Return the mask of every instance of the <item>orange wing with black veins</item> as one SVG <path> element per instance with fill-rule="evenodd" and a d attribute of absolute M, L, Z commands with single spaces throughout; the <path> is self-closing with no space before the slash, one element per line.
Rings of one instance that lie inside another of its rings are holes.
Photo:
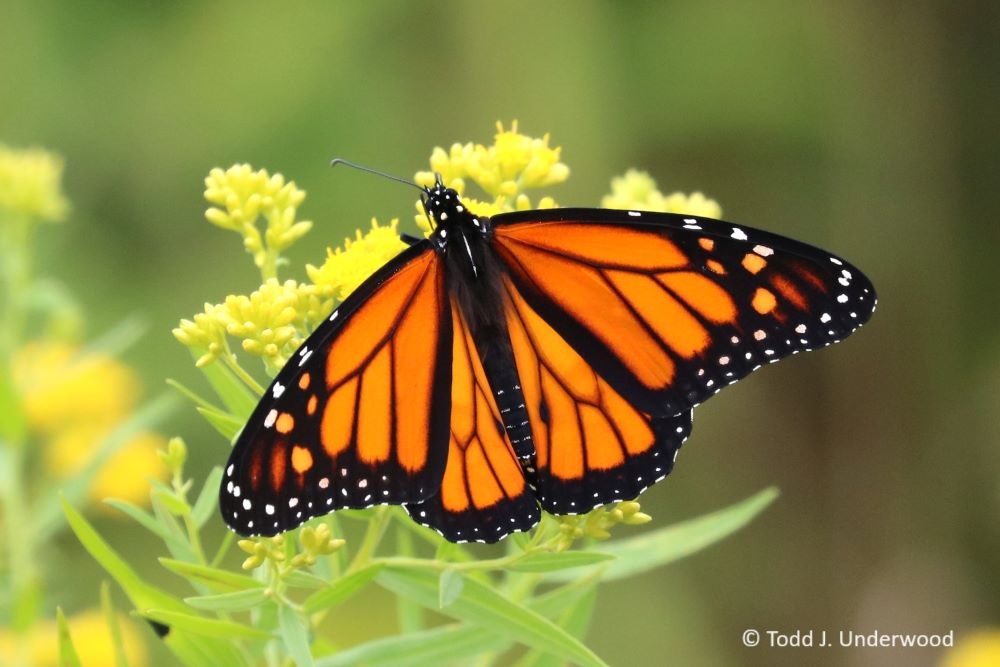
<path fill-rule="evenodd" d="M 440 259 L 426 243 L 403 252 L 355 291 L 299 349 L 273 382 L 237 440 L 225 473 L 219 501 L 225 521 L 238 533 L 272 535 L 285 531 L 313 517 L 338 509 L 419 501 L 438 491 L 448 451 L 448 431 L 451 378 L 452 322 Z"/>

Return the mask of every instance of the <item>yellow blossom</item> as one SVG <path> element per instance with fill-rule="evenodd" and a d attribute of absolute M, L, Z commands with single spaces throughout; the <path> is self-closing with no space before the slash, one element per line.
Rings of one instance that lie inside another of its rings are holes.
<path fill-rule="evenodd" d="M 124 444 L 101 465 L 88 491 L 88 498 L 99 507 L 106 507 L 101 501 L 112 496 L 138 504 L 148 504 L 149 490 L 149 479 L 164 479 L 168 470 L 156 452 L 166 446 L 166 439 L 161 435 L 150 433 L 139 433 Z M 44 455 L 46 467 L 58 479 L 68 479 L 79 473 L 94 456 L 106 433 L 96 429 L 82 427 L 69 430 L 53 438 L 45 448 Z"/>
<path fill-rule="evenodd" d="M 81 664 L 87 667 L 94 665 L 114 665 L 116 661 L 113 641 L 103 612 L 98 609 L 90 609 L 68 618 L 71 636 Z M 25 637 L 15 636 L 10 630 L 0 630 L 0 657 L 17 655 L 19 642 L 22 654 L 27 655 L 30 664 L 40 667 L 55 667 L 60 664 L 57 623 L 53 620 L 36 622 Z M 132 620 L 120 614 L 118 618 L 124 652 L 130 666 L 137 667 L 148 664 L 147 654 L 138 630 Z"/>
<path fill-rule="evenodd" d="M 195 315 L 192 320 L 183 319 L 173 331 L 174 336 L 183 344 L 202 353 L 195 365 L 201 368 L 226 353 L 226 335 L 239 339 L 240 348 L 251 355 L 263 357 L 269 370 L 277 370 L 323 317 L 328 315 L 333 306 L 332 289 L 291 280 L 281 281 L 271 277 L 249 295 L 229 295 L 221 305 L 205 304 L 203 312 Z"/>
<path fill-rule="evenodd" d="M 957 641 L 955 646 L 946 652 L 941 663 L 941 667 L 993 667 L 1000 664 L 1000 630 L 993 628 L 985 628 L 966 634 Z"/>
<path fill-rule="evenodd" d="M 12 366 L 13 375 L 31 431 L 41 437 L 44 463 L 48 472 L 58 479 L 67 479 L 79 473 L 97 454 L 101 445 L 117 424 L 125 420 L 134 407 L 139 390 L 139 381 L 134 371 L 113 358 L 99 354 L 84 355 L 80 348 L 71 344 L 35 342 L 25 346 L 15 355 Z M 164 441 L 159 435 L 144 433 L 135 436 L 105 461 L 88 491 L 90 498 L 96 501 L 112 495 L 141 503 L 148 499 L 148 477 L 164 478 L 166 470 L 155 453 Z"/>
<path fill-rule="evenodd" d="M 628 171 L 622 176 L 612 179 L 611 193 L 603 198 L 601 204 L 605 208 L 642 210 L 646 211 L 678 213 L 718 219 L 723 214 L 718 203 L 697 191 L 689 195 L 677 192 L 665 196 L 658 190 L 655 182 L 648 173 L 632 169 Z"/>
<path fill-rule="evenodd" d="M 534 138 L 518 133 L 516 120 L 508 131 L 497 122 L 497 133 L 491 146 L 469 143 L 452 145 L 448 151 L 440 147 L 433 149 L 430 161 L 431 170 L 418 172 L 414 180 L 421 186 L 431 186 L 435 181 L 435 174 L 440 174 L 444 183 L 462 195 L 470 209 L 480 215 L 493 215 L 505 211 L 555 207 L 555 202 L 548 198 L 543 199 L 539 206 L 532 206 L 524 191 L 533 188 L 545 187 L 566 181 L 570 169 L 560 161 L 560 148 L 549 147 L 549 136 Z M 464 196 L 466 181 L 473 181 L 494 200 L 490 203 L 477 201 Z M 417 224 L 427 232 L 430 226 L 418 204 Z"/>
<path fill-rule="evenodd" d="M 60 221 L 64 219 L 69 207 L 61 188 L 63 165 L 61 157 L 41 149 L 14 150 L 0 144 L 0 211 L 19 218 L 43 221 Z"/>
<path fill-rule="evenodd" d="M 585 514 L 558 516 L 561 535 L 556 546 L 556 551 L 562 551 L 570 547 L 574 541 L 585 537 L 600 540 L 605 540 L 611 537 L 610 529 L 618 524 L 635 525 L 641 525 L 651 521 L 651 517 L 641 511 L 641 506 L 637 500 L 619 502 L 613 505 L 600 506 Z"/>
<path fill-rule="evenodd" d="M 20 393 L 29 424 L 40 433 L 54 433 L 79 424 L 86 424 L 101 428 L 107 428 L 121 420 L 133 408 L 138 390 L 138 379 L 133 371 L 113 358 L 98 354 L 80 356 L 80 350 L 77 346 L 61 343 L 32 343 L 19 350 L 13 361 L 13 376 Z"/>
<path fill-rule="evenodd" d="M 328 290 L 339 300 L 343 300 L 379 267 L 391 259 L 407 246 L 399 239 L 398 219 L 391 220 L 388 226 L 382 226 L 373 218 L 371 222 L 371 229 L 364 234 L 358 229 L 354 239 L 346 238 L 343 248 L 328 249 L 326 261 L 320 266 L 307 265 L 306 269 L 310 279 L 317 286 Z"/>
<path fill-rule="evenodd" d="M 253 170 L 249 164 L 238 164 L 224 171 L 219 168 L 213 169 L 205 180 L 205 199 L 216 205 L 208 209 L 205 214 L 208 221 L 222 228 L 238 232 L 243 236 L 245 249 L 250 253 L 265 279 L 275 277 L 279 254 L 312 228 L 311 221 L 295 221 L 297 208 L 305 198 L 305 192 L 297 188 L 294 182 L 286 182 L 284 176 L 278 173 L 271 175 L 265 170 Z M 262 215 L 265 222 L 263 234 L 256 224 Z"/>
<path fill-rule="evenodd" d="M 187 347 L 199 350 L 203 353 L 196 362 L 196 367 L 203 367 L 221 356 L 225 351 L 225 342 L 226 326 L 219 312 L 224 307 L 205 302 L 203 312 L 195 314 L 192 319 L 182 319 L 177 327 L 172 332 L 176 339 Z"/>

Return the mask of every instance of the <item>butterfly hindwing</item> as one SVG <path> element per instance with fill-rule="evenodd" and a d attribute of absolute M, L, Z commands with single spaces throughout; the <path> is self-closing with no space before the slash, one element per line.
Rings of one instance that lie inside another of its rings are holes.
<path fill-rule="evenodd" d="M 584 209 L 556 209 L 495 216 L 494 246 L 526 302 L 632 405 L 651 414 L 681 414 L 768 362 L 839 341 L 869 319 L 875 305 L 875 291 L 865 276 L 841 259 L 814 247 L 766 232 L 715 220 L 670 214 Z"/>
<path fill-rule="evenodd" d="M 544 509 L 555 514 L 578 514 L 610 502 L 635 498 L 645 489 L 669 474 L 679 448 L 691 431 L 691 411 L 674 416 L 660 415 L 654 417 L 635 408 L 616 391 L 543 319 L 530 307 L 509 278 L 504 277 L 506 311 L 511 342 L 529 419 L 536 453 L 533 466 L 529 473 L 538 499 Z"/>
<path fill-rule="evenodd" d="M 271 535 L 286 531 L 311 518 L 336 509 L 418 501 L 435 493 L 442 478 L 447 450 L 449 403 L 451 383 L 452 317 L 447 301 L 443 267 L 427 242 L 404 251 L 351 294 L 297 351 L 274 380 L 236 441 L 220 491 L 220 505 L 225 521 L 238 533 Z"/>
<path fill-rule="evenodd" d="M 422 502 L 407 504 L 406 509 L 414 520 L 435 530 L 451 541 L 495 542 L 512 532 L 528 530 L 539 521 L 540 512 L 512 445 L 470 329 L 457 303 L 452 303 L 452 314 L 454 331 L 450 438 L 446 468 L 438 494 Z"/>

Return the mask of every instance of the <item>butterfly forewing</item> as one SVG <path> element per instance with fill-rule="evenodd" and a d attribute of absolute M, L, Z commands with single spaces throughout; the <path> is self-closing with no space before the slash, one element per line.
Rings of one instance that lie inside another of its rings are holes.
<path fill-rule="evenodd" d="M 651 414 L 681 414 L 766 363 L 841 340 L 867 321 L 875 307 L 875 291 L 863 274 L 840 258 L 810 246 L 758 230 L 714 220 L 669 214 L 581 209 L 558 209 L 496 216 L 494 245 L 527 303 L 567 341 L 573 349 L 631 404 Z"/>
<path fill-rule="evenodd" d="M 437 492 L 443 474 L 447 449 L 451 369 L 452 318 L 447 302 L 442 264 L 426 242 L 403 253 L 359 287 L 297 351 L 269 387 L 237 441 L 226 469 L 219 501 L 224 519 L 238 533 L 272 535 L 289 529 L 310 518 L 336 509 L 419 501 Z"/>

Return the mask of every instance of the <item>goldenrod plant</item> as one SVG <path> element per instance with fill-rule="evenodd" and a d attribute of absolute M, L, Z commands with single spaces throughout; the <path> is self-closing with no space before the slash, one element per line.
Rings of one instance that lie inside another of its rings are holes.
<path fill-rule="evenodd" d="M 164 396 L 140 406 L 137 400 L 141 390 L 137 373 L 116 358 L 117 353 L 136 340 L 141 327 L 129 320 L 97 340 L 84 341 L 81 308 L 67 289 L 44 271 L 36 257 L 37 237 L 43 233 L 55 233 L 68 216 L 69 205 L 62 191 L 62 159 L 41 149 L 21 150 L 0 146 L 0 496 L 0 662 L 16 667 L 69 664 L 59 640 L 72 634 L 76 639 L 74 655 L 85 665 L 116 664 L 143 665 L 146 653 L 139 626 L 112 609 L 106 589 L 100 603 L 66 616 L 56 610 L 62 593 L 50 587 L 58 566 L 54 543 L 67 528 L 59 497 L 83 511 L 122 516 L 101 500 L 113 496 L 121 502 L 149 507 L 149 483 L 166 477 L 167 469 L 157 453 L 167 442 L 152 427 L 167 414 L 174 397 Z M 90 592 L 97 601 L 97 584 Z"/>
<path fill-rule="evenodd" d="M 493 664 L 518 651 L 520 665 L 605 665 L 584 641 L 600 583 L 634 576 L 696 552 L 742 527 L 771 502 L 777 493 L 769 488 L 732 507 L 672 526 L 636 528 L 653 522 L 636 501 L 616 503 L 579 516 L 546 516 L 532 532 L 515 534 L 494 548 L 453 544 L 410 520 L 399 506 L 335 512 L 277 537 L 239 539 L 230 533 L 209 543 L 206 526 L 219 522 L 217 503 L 221 465 L 196 483 L 185 468 L 187 445 L 175 437 L 163 454 L 171 480 L 151 486 L 152 512 L 136 504 L 114 503 L 164 544 L 162 566 L 186 580 L 187 592 L 164 591 L 142 580 L 69 501 L 65 513 L 82 543 L 131 598 L 135 614 L 148 620 L 182 664 L 297 666 Z M 212 395 L 175 380 L 170 382 L 219 433 L 217 458 L 221 463 L 268 382 L 316 325 L 374 270 L 404 248 L 397 219 L 383 225 L 375 220 L 294 277 L 283 253 L 313 225 L 297 218 L 306 194 L 284 176 L 240 165 L 212 170 L 206 181 L 207 221 L 239 234 L 260 275 L 244 294 L 228 295 L 179 323 L 173 334 L 190 352 Z M 570 171 L 548 139 L 522 135 L 515 124 L 508 129 L 499 126 L 492 145 L 468 143 L 433 149 L 428 170 L 417 173 L 414 181 L 427 186 L 438 172 L 479 214 L 557 206 L 552 197 L 527 194 L 566 181 Z M 350 614 L 357 594 L 374 585 L 395 596 L 398 632 L 345 647 L 330 638 L 331 623 Z M 718 205 L 700 195 L 659 195 L 651 178 L 631 172 L 615 182 L 609 205 L 718 215 Z M 415 224 L 427 234 L 430 227 L 419 206 Z"/>

